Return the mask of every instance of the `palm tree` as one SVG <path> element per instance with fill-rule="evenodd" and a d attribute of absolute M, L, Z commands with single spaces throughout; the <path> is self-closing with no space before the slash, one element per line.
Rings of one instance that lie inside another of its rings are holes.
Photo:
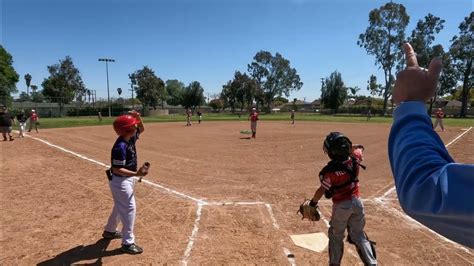
<path fill-rule="evenodd" d="M 29 97 L 29 89 L 31 82 L 32 77 L 28 72 L 24 77 L 27 87 L 27 94 Z"/>
<path fill-rule="evenodd" d="M 35 94 L 38 87 L 35 85 L 31 85 L 32 91 L 33 96 Z"/>

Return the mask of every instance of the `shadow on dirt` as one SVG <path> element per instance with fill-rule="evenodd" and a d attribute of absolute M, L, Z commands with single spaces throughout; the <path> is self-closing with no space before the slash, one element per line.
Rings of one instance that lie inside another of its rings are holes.
<path fill-rule="evenodd" d="M 123 254 L 119 248 L 112 250 L 108 251 L 106 250 L 111 240 L 107 239 L 99 239 L 96 243 L 85 246 L 81 245 L 73 248 L 62 253 L 48 260 L 36 264 L 40 266 L 59 265 L 71 265 L 82 261 L 89 260 L 97 260 L 94 262 L 90 262 L 81 265 L 102 265 L 102 258 L 116 255 Z"/>

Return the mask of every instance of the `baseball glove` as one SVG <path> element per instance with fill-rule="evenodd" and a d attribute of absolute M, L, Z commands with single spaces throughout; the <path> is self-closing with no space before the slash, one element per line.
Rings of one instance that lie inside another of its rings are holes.
<path fill-rule="evenodd" d="M 312 201 L 308 199 L 306 199 L 300 206 L 298 212 L 297 210 L 297 214 L 301 214 L 302 216 L 302 220 L 306 218 L 310 220 L 311 221 L 319 221 L 320 219 L 320 214 L 319 212 L 317 203 L 312 203 Z"/>

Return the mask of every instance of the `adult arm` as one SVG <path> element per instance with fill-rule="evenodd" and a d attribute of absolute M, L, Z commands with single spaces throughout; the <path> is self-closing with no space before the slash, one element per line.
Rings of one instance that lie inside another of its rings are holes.
<path fill-rule="evenodd" d="M 402 207 L 406 213 L 421 223 L 448 238 L 469 247 L 474 248 L 474 165 L 455 163 L 449 154 L 440 138 L 432 128 L 431 120 L 427 114 L 424 103 L 415 101 L 400 104 L 394 114 L 394 121 L 389 138 L 389 157 L 399 200 Z"/>
<path fill-rule="evenodd" d="M 416 59 L 415 53 L 409 44 L 404 45 L 407 61 L 407 68 L 398 74 L 393 96 L 394 103 L 399 105 L 394 113 L 394 121 L 389 138 L 388 149 L 390 162 L 400 203 L 405 212 L 416 220 L 442 235 L 452 240 L 474 249 L 474 165 L 462 164 L 455 163 L 449 154 L 440 138 L 432 128 L 431 118 L 427 115 L 424 102 L 434 94 L 441 67 L 441 61 L 435 59 L 430 64 L 428 71 L 419 68 Z"/>

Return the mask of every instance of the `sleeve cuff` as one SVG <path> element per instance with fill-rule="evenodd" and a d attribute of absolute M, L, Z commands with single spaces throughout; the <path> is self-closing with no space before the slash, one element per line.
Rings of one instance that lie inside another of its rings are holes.
<path fill-rule="evenodd" d="M 410 101 L 406 102 L 403 102 L 399 105 L 395 109 L 393 117 L 395 122 L 401 120 L 408 115 L 414 115 L 412 114 L 423 115 L 428 116 L 425 103 L 418 101 Z"/>

